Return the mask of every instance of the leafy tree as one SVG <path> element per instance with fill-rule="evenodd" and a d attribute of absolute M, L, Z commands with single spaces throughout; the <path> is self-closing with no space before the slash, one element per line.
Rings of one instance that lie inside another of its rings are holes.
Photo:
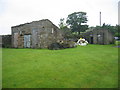
<path fill-rule="evenodd" d="M 65 22 L 63 21 L 66 19 L 62 18 L 60 19 L 60 23 L 58 24 L 61 30 L 62 29 L 67 28 L 67 26 Z"/>
<path fill-rule="evenodd" d="M 118 36 L 116 37 L 120 36 L 118 32 L 119 32 L 119 26 L 118 25 L 114 26 L 112 26 L 108 24 L 106 24 L 104 23 L 101 28 L 103 28 L 107 29 L 115 35 L 113 36 Z"/>
<path fill-rule="evenodd" d="M 69 25 L 73 33 L 74 32 L 78 32 L 80 36 L 80 32 L 82 32 L 86 30 L 87 28 L 88 30 L 88 25 L 82 25 L 86 23 L 87 23 L 88 20 L 87 19 L 86 12 L 75 12 L 73 13 L 69 15 L 68 15 L 66 23 Z"/>
<path fill-rule="evenodd" d="M 120 40 L 120 25 L 116 25 L 117 32 L 115 34 L 116 37 L 119 37 Z"/>

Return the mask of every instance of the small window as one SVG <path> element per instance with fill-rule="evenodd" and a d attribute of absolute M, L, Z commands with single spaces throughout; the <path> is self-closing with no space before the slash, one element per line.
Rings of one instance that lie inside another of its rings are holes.
<path fill-rule="evenodd" d="M 97 36 L 100 37 L 102 35 L 98 34 Z"/>
<path fill-rule="evenodd" d="M 54 33 L 54 28 L 52 28 L 52 33 Z"/>
<path fill-rule="evenodd" d="M 22 35 L 22 31 L 19 31 L 20 35 Z"/>

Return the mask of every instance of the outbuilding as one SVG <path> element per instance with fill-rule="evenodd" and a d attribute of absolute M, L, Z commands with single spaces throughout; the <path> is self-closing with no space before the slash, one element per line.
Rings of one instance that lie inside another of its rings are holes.
<path fill-rule="evenodd" d="M 12 31 L 12 47 L 17 48 L 49 48 L 47 47 L 53 43 L 58 42 L 63 39 L 63 34 L 61 30 L 49 20 L 47 19 L 42 19 L 44 20 L 35 21 L 28 23 L 22 24 L 15 26 L 11 27 Z"/>
<path fill-rule="evenodd" d="M 101 29 L 103 28 L 99 29 L 95 29 L 86 31 L 88 32 L 83 33 L 83 37 L 91 44 L 102 44 L 103 45 L 110 44 L 114 43 L 114 37 L 112 33 L 108 30 L 106 29 Z"/>

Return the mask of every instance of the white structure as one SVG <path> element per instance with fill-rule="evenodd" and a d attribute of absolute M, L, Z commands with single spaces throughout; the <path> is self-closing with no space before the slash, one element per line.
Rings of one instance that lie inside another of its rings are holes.
<path fill-rule="evenodd" d="M 120 25 L 120 0 L 118 3 L 118 25 Z"/>
<path fill-rule="evenodd" d="M 84 46 L 85 46 L 89 43 L 83 38 L 84 39 L 81 38 L 77 41 L 77 45 Z"/>

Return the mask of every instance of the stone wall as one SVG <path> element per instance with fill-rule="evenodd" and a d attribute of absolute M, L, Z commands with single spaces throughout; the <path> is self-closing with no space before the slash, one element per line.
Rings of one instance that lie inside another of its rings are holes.
<path fill-rule="evenodd" d="M 93 29 L 95 30 L 89 31 L 83 34 L 84 37 L 89 43 L 94 44 L 103 44 L 101 45 L 108 44 L 112 44 L 114 42 L 114 38 L 112 34 L 112 33 L 107 30 L 103 29 L 98 29 L 100 30 Z"/>
<path fill-rule="evenodd" d="M 7 48 L 11 48 L 12 43 L 11 42 L 11 38 L 12 40 L 11 35 L 1 35 L 0 38 L 2 38 L 2 41 L 0 41 L 1 42 L 3 43 L 1 43 L 2 47 Z"/>
<path fill-rule="evenodd" d="M 30 43 L 29 47 L 30 46 L 29 48 L 48 48 L 49 45 L 53 43 L 63 39 L 63 35 L 62 31 L 49 20 L 48 19 L 44 19 L 46 20 L 34 21 L 30 23 L 23 24 L 16 26 L 12 27 L 12 46 L 16 48 L 24 48 L 25 46 L 25 42 L 27 42 L 27 39 L 25 39 L 25 34 L 27 38 L 27 34 L 29 37 L 29 45 Z"/>

